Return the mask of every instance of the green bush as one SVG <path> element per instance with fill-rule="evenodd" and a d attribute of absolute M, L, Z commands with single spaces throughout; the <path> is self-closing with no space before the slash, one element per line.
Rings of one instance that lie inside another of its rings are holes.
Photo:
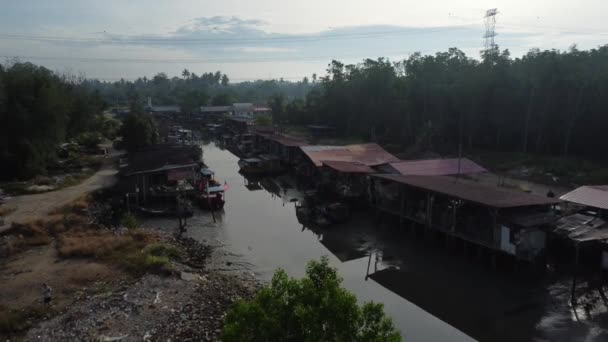
<path fill-rule="evenodd" d="M 144 266 L 149 269 L 152 268 L 157 268 L 161 267 L 165 265 L 169 262 L 169 258 L 165 256 L 159 256 L 148 254 L 147 254 L 145 258 Z"/>
<path fill-rule="evenodd" d="M 121 221 L 121 222 L 126 228 L 130 230 L 135 229 L 139 227 L 139 223 L 137 219 L 134 215 L 130 213 L 126 213 L 123 217 Z"/>
<path fill-rule="evenodd" d="M 78 144 L 87 148 L 96 148 L 101 141 L 102 139 L 101 134 L 96 132 L 85 132 L 80 134 L 76 137 L 76 141 Z"/>
<path fill-rule="evenodd" d="M 277 270 L 269 286 L 262 289 L 252 301 L 239 301 L 231 308 L 226 317 L 222 339 L 227 342 L 238 341 L 376 341 L 400 341 L 401 337 L 390 318 L 385 315 L 382 304 L 369 302 L 359 307 L 356 297 L 341 286 L 342 280 L 337 274 L 336 269 L 329 266 L 328 258 L 324 257 L 319 261 L 308 262 L 305 278 L 299 279 L 289 278 L 283 270 Z"/>
<path fill-rule="evenodd" d="M 181 253 L 179 249 L 173 246 L 159 243 L 160 244 L 154 244 L 146 247 L 145 252 L 151 255 L 156 256 L 162 256 L 172 258 L 177 258 L 181 257 Z"/>

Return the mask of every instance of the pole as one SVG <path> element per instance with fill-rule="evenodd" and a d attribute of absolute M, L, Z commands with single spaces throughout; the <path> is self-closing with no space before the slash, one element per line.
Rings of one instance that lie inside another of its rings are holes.
<path fill-rule="evenodd" d="M 571 303 L 573 307 L 575 306 L 576 302 L 575 292 L 578 269 L 579 263 L 579 243 L 576 244 L 575 261 L 575 267 L 572 284 L 571 291 Z"/>
<path fill-rule="evenodd" d="M 371 262 L 372 253 L 370 251 L 369 256 L 368 262 L 366 275 L 365 279 L 366 281 L 369 277 L 369 270 Z"/>

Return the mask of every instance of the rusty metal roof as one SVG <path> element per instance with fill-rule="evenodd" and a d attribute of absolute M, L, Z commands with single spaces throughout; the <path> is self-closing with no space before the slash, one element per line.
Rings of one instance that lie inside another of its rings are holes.
<path fill-rule="evenodd" d="M 354 162 L 369 166 L 374 166 L 398 161 L 399 159 L 386 151 L 376 143 L 361 144 L 341 146 L 302 146 L 301 149 L 316 166 L 321 167 L 323 161 L 335 161 Z"/>
<path fill-rule="evenodd" d="M 492 186 L 482 185 L 473 181 L 470 181 L 459 178 L 446 176 L 406 176 L 394 174 L 377 174 L 373 177 L 390 180 L 396 182 L 420 189 L 429 191 L 472 202 L 486 206 L 496 208 L 510 208 L 530 206 L 555 204 L 560 201 L 554 198 L 550 198 Z"/>
<path fill-rule="evenodd" d="M 339 161 L 322 161 L 323 166 L 326 166 L 339 172 L 346 173 L 373 173 L 377 171 L 368 166 L 363 164 L 351 162 Z"/>
<path fill-rule="evenodd" d="M 560 197 L 562 200 L 586 206 L 602 209 L 608 209 L 608 186 L 604 185 L 597 185 L 595 186 L 582 186 Z"/>
<path fill-rule="evenodd" d="M 460 158 L 452 158 L 448 159 L 434 159 L 422 160 L 402 161 L 391 163 L 389 165 L 402 175 L 438 176 L 443 175 L 472 174 L 477 173 L 488 172 L 485 168 L 479 165 L 467 158 Z"/>

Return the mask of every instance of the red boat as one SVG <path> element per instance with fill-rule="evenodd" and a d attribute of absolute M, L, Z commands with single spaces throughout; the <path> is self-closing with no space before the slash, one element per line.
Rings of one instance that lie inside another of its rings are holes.
<path fill-rule="evenodd" d="M 198 184 L 198 201 L 201 208 L 215 211 L 223 209 L 225 203 L 224 196 L 227 186 L 227 184 L 221 184 L 214 179 L 214 172 L 208 169 L 201 169 L 201 177 Z"/>

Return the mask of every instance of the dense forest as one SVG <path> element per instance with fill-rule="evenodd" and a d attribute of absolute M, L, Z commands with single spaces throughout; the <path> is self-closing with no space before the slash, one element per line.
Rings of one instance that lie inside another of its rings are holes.
<path fill-rule="evenodd" d="M 566 156 L 580 156 L 597 160 L 608 161 L 608 141 L 604 135 L 608 120 L 608 45 L 583 52 L 574 47 L 564 52 L 556 50 L 543 51 L 532 50 L 521 58 L 511 58 L 507 50 L 501 51 L 497 48 L 482 52 L 480 61 L 469 57 L 456 48 L 433 55 L 414 54 L 405 60 L 393 63 L 386 59 L 367 59 L 357 65 L 347 65 L 333 60 L 327 69 L 327 75 L 302 99 L 288 100 L 279 93 L 270 100 L 275 122 L 294 124 L 323 124 L 333 126 L 342 135 L 363 137 L 404 146 L 418 146 L 426 150 L 436 150 L 446 146 L 455 150 L 460 142 L 464 148 L 475 148 Z"/>
<path fill-rule="evenodd" d="M 103 132 L 105 122 L 100 114 L 104 106 L 103 102 L 98 93 L 84 84 L 82 79 L 67 75 L 59 76 L 45 68 L 28 63 L 17 63 L 0 67 L 0 179 L 24 178 L 43 173 L 55 161 L 58 145 L 65 141 L 73 139 L 85 139 L 88 132 Z"/>
<path fill-rule="evenodd" d="M 45 68 L 28 63 L 14 63 L 0 66 L 0 179 L 21 178 L 44 172 L 55 159 L 57 146 L 62 142 L 79 139 L 90 132 L 103 132 L 106 122 L 100 112 L 107 107 L 141 105 L 150 96 L 156 104 L 179 104 L 183 109 L 195 111 L 200 105 L 225 105 L 235 102 L 266 102 L 272 107 L 274 123 L 295 125 L 320 124 L 333 126 L 339 135 L 367 139 L 427 151 L 457 151 L 459 144 L 465 149 L 476 148 L 560 156 L 573 156 L 608 162 L 608 140 L 603 138 L 608 121 L 608 45 L 595 49 L 583 51 L 573 47 L 567 51 L 549 50 L 532 50 L 520 58 L 512 58 L 507 50 L 492 49 L 482 52 L 480 60 L 467 56 L 456 48 L 430 55 L 414 54 L 402 61 L 392 62 L 384 58 L 365 60 L 358 64 L 348 65 L 334 60 L 328 65 L 327 74 L 317 80 L 316 74 L 297 83 L 279 80 L 231 83 L 227 75 L 217 72 L 198 75 L 185 69 L 179 78 L 160 73 L 150 79 L 109 83 L 56 74 Z"/>
<path fill-rule="evenodd" d="M 187 110 L 203 105 L 226 105 L 238 102 L 266 103 L 270 96 L 280 93 L 290 99 L 303 98 L 312 87 L 316 79 L 316 75 L 311 82 L 306 78 L 298 82 L 292 82 L 281 79 L 277 80 L 263 80 L 232 83 L 227 75 L 220 72 L 206 72 L 199 75 L 184 68 L 181 77 L 170 77 L 164 73 L 158 73 L 151 79 L 145 77 L 132 81 L 103 82 L 96 80 L 88 80 L 87 84 L 98 91 L 103 99 L 109 104 L 115 106 L 128 106 L 133 100 L 144 102 L 149 96 L 155 105 L 179 105 Z"/>

